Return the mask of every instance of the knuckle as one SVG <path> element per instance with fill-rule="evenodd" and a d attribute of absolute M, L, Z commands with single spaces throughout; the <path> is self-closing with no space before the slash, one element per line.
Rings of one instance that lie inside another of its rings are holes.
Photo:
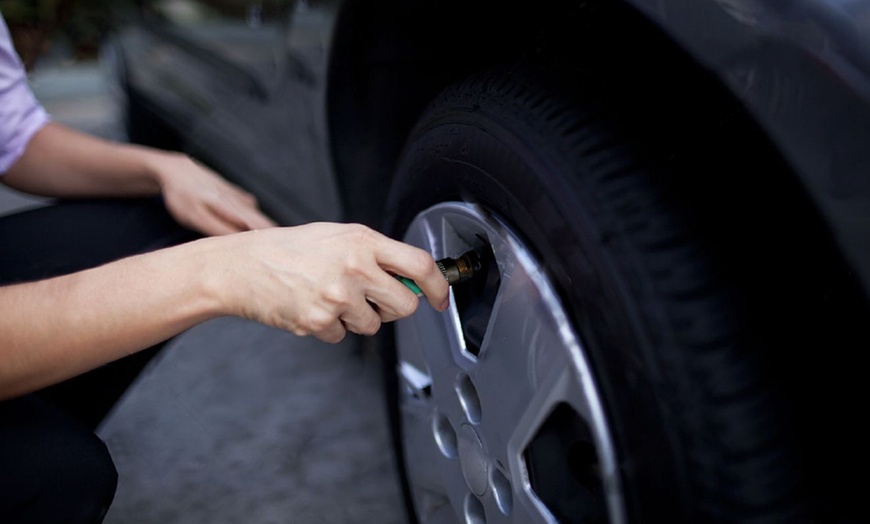
<path fill-rule="evenodd" d="M 296 324 L 297 325 L 292 325 L 285 328 L 286 330 L 299 337 L 303 337 L 307 336 L 312 333 L 300 325 Z"/>
<path fill-rule="evenodd" d="M 323 296 L 329 304 L 340 309 L 349 306 L 351 303 L 351 297 L 349 292 L 346 287 L 337 284 L 328 286 L 324 291 Z"/>
<path fill-rule="evenodd" d="M 356 223 L 352 224 L 348 224 L 352 235 L 355 240 L 365 245 L 375 236 L 375 232 L 370 228 L 362 224 Z"/>
<path fill-rule="evenodd" d="M 353 276 L 358 276 L 364 274 L 365 272 L 366 265 L 362 257 L 354 253 L 349 253 L 345 259 L 345 269 L 348 275 Z"/>
<path fill-rule="evenodd" d="M 316 311 L 309 311 L 303 318 L 301 323 L 303 329 L 308 331 L 308 333 L 317 333 L 322 332 L 329 328 L 333 322 L 332 317 L 324 312 Z"/>
<path fill-rule="evenodd" d="M 381 326 L 381 319 L 374 314 L 366 323 L 361 330 L 361 334 L 366 335 L 373 335 L 377 333 Z"/>
<path fill-rule="evenodd" d="M 345 337 L 347 333 L 345 329 L 338 327 L 339 328 L 332 329 L 318 333 L 317 338 L 325 342 L 335 344 L 341 342 Z"/>
<path fill-rule="evenodd" d="M 272 322 L 268 322 L 266 323 L 282 329 L 300 337 L 308 336 L 312 333 L 302 318 L 285 318 L 279 315 L 276 319 L 275 317 Z"/>

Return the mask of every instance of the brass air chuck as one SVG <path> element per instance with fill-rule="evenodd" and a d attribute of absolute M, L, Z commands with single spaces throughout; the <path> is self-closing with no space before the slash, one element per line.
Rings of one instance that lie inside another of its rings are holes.
<path fill-rule="evenodd" d="M 482 267 L 481 257 L 475 248 L 463 254 L 456 258 L 444 258 L 435 262 L 447 282 L 451 285 L 471 279 Z"/>
<path fill-rule="evenodd" d="M 468 280 L 474 276 L 482 267 L 482 260 L 478 249 L 472 249 L 455 258 L 446 258 L 435 261 L 437 266 L 449 285 Z M 423 292 L 412 279 L 398 275 L 395 277 L 419 297 L 425 296 Z"/>

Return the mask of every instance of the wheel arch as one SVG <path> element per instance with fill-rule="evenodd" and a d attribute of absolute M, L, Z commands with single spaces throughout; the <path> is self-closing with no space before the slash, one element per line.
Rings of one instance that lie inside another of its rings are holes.
<path fill-rule="evenodd" d="M 459 8 L 458 2 L 448 9 L 436 2 L 411 2 L 400 0 L 344 0 L 337 16 L 330 52 L 327 77 L 327 115 L 330 149 L 347 214 L 350 219 L 378 227 L 390 178 L 409 131 L 427 104 L 449 84 L 501 60 L 507 60 L 516 53 L 517 44 L 502 48 L 497 47 L 509 38 L 508 33 L 486 44 L 486 35 L 474 31 L 485 15 L 484 1 Z M 373 184 L 384 190 L 377 192 L 363 192 Z M 451 36 L 438 27 L 450 28 Z"/>
<path fill-rule="evenodd" d="M 732 95 L 735 87 L 724 81 L 661 30 L 662 21 L 648 15 L 644 0 L 565 2 L 551 0 L 533 7 L 480 0 L 473 3 L 394 0 L 344 0 L 338 13 L 329 57 L 326 106 L 331 153 L 350 218 L 377 226 L 383 202 L 369 193 L 362 195 L 361 188 L 387 185 L 408 133 L 429 102 L 448 85 L 489 67 L 524 59 L 545 61 L 569 75 L 581 70 L 637 98 L 628 83 L 646 81 L 644 99 L 639 99 L 634 111 L 648 113 L 642 101 L 654 101 L 656 96 L 667 96 L 670 134 L 677 134 L 690 121 L 694 126 L 708 125 L 705 136 L 736 141 L 741 137 L 725 137 L 715 126 L 720 118 L 734 119 L 738 112 L 742 126 L 752 127 L 753 140 L 762 140 L 773 156 L 780 154 L 768 135 L 761 131 L 757 118 Z M 707 124 L 695 115 L 700 110 L 708 120 Z M 702 104 L 689 102 L 691 98 L 704 100 Z M 667 93 L 678 85 L 679 93 Z"/>

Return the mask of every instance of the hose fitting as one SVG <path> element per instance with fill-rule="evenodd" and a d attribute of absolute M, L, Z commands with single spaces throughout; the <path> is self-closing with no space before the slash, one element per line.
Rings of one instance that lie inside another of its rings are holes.
<path fill-rule="evenodd" d="M 471 279 L 482 267 L 482 261 L 480 253 L 477 249 L 472 249 L 455 258 L 445 258 L 436 261 L 436 265 L 449 285 L 451 285 Z M 395 277 L 419 297 L 425 296 L 417 284 L 411 279 L 398 275 Z"/>
<path fill-rule="evenodd" d="M 435 262 L 448 284 L 451 285 L 471 279 L 477 271 L 481 270 L 481 257 L 477 250 L 473 249 L 463 254 L 456 258 L 445 258 Z"/>

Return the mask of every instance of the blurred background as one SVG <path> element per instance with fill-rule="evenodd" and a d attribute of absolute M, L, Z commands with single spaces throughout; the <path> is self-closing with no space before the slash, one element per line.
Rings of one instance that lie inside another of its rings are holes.
<path fill-rule="evenodd" d="M 112 10 L 107 8 L 108 3 L 104 0 L 3 0 L 0 4 L 0 8 L 9 28 L 16 47 L 28 71 L 32 71 L 40 59 L 62 56 L 67 59 L 78 60 L 92 60 L 97 58 L 102 38 L 112 26 Z M 134 3 L 133 0 L 117 0 L 111 3 L 116 7 Z"/>
<path fill-rule="evenodd" d="M 8 27 L 17 51 L 27 71 L 32 90 L 54 120 L 110 140 L 127 141 L 117 97 L 111 91 L 99 59 L 101 43 L 113 26 L 114 15 L 105 0 L 0 0 L 0 10 Z M 44 204 L 47 199 L 17 192 L 0 185 L 0 215 Z M 135 3 L 121 0 L 116 5 Z"/>

